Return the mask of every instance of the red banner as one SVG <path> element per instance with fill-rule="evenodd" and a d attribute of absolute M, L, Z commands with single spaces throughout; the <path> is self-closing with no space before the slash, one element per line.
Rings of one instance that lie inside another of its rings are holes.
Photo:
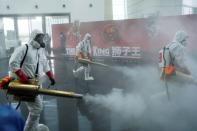
<path fill-rule="evenodd" d="M 158 52 L 159 49 L 164 45 L 168 43 L 173 39 L 175 32 L 179 30 L 183 30 L 187 32 L 189 36 L 189 49 L 195 53 L 196 48 L 197 32 L 197 15 L 187 15 L 185 16 L 158 17 L 154 17 L 145 19 L 136 19 L 113 21 L 107 21 L 89 22 L 69 24 L 57 24 L 52 26 L 52 31 L 53 47 L 56 49 L 60 49 L 65 47 L 65 52 L 67 56 L 71 56 L 75 55 L 75 47 L 78 42 L 83 39 L 83 38 L 86 33 L 90 33 L 92 36 L 92 48 L 94 57 L 103 57 L 126 58 L 144 58 L 148 54 L 152 55 Z"/>

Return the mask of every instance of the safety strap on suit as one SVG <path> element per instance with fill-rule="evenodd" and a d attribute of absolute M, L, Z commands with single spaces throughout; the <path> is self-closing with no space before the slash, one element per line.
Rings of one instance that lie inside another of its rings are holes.
<path fill-rule="evenodd" d="M 22 68 L 24 62 L 28 51 L 28 45 L 26 44 L 25 43 L 26 47 L 26 51 L 24 56 L 20 64 L 20 68 Z M 38 75 L 39 63 L 39 57 L 38 55 L 38 60 L 35 73 L 35 77 L 36 79 Z"/>
<path fill-rule="evenodd" d="M 25 43 L 26 47 L 26 51 L 24 56 L 20 64 L 20 68 L 22 68 L 22 66 L 26 57 L 28 50 L 28 45 L 26 44 Z"/>

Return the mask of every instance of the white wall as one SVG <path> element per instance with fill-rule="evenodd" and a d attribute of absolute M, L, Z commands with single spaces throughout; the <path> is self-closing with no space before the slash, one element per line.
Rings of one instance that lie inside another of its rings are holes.
<path fill-rule="evenodd" d="M 128 9 L 128 18 L 140 18 L 152 15 L 153 14 L 159 13 L 159 15 L 163 16 L 180 15 L 182 14 L 182 0 L 128 0 L 128 5 L 127 3 Z"/>
<path fill-rule="evenodd" d="M 105 15 L 104 8 L 105 10 L 104 5 L 104 0 L 70 0 L 72 1 L 71 4 L 71 12 L 72 16 L 71 16 L 73 20 L 75 19 L 79 19 L 81 21 L 97 21 L 104 20 Z M 91 2 L 93 6 L 90 9 L 89 5 Z"/>
<path fill-rule="evenodd" d="M 73 21 L 76 19 L 80 20 L 81 21 L 97 21 L 104 20 L 104 0 L 0 0 L 0 15 L 11 14 L 32 14 L 39 13 L 37 14 L 44 13 L 70 13 L 71 15 L 71 21 Z M 61 4 L 65 4 L 66 6 L 64 9 Z M 11 6 L 10 7 L 10 9 L 6 9 L 7 5 Z M 89 4 L 92 3 L 93 7 L 89 7 Z M 38 9 L 35 8 L 35 5 L 38 5 Z"/>

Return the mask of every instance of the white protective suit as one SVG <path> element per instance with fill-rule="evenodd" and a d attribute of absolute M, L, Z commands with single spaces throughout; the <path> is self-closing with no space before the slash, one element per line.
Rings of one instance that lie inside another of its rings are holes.
<path fill-rule="evenodd" d="M 22 69 L 26 75 L 30 78 L 35 78 L 35 74 L 37 66 L 37 63 L 39 63 L 38 70 L 38 80 L 40 80 L 39 78 L 46 72 L 50 70 L 50 69 L 47 58 L 46 57 L 45 49 L 40 47 L 39 43 L 35 41 L 34 40 L 37 34 L 41 33 L 40 31 L 36 30 L 34 30 L 31 35 L 28 44 L 28 51 L 23 64 L 22 67 Z M 45 125 L 41 124 L 39 124 L 39 120 L 41 112 L 43 108 L 42 100 L 40 96 L 37 96 L 35 100 L 35 102 L 26 102 L 29 112 L 28 118 L 27 118 L 25 126 L 24 131 L 48 131 L 49 129 Z M 20 64 L 25 54 L 26 50 L 27 49 L 25 45 L 21 45 L 23 46 L 17 48 L 12 55 L 10 59 L 9 64 L 11 72 L 15 72 L 16 70 L 20 69 Z"/>
<path fill-rule="evenodd" d="M 189 73 L 189 71 L 186 65 L 185 60 L 186 60 L 185 57 L 185 47 L 187 44 L 187 40 L 188 36 L 186 32 L 182 31 L 177 31 L 172 42 L 165 46 L 165 50 L 164 55 L 163 54 L 166 64 L 165 62 L 165 66 L 163 63 L 159 63 L 160 65 L 158 66 L 163 67 L 170 65 L 171 64 L 173 64 L 174 65 L 176 69 L 178 69 L 184 73 Z M 162 49 L 160 52 L 163 51 Z"/>
<path fill-rule="evenodd" d="M 91 54 L 91 41 L 87 39 L 91 38 L 91 36 L 88 32 L 84 37 L 84 39 L 78 43 L 78 45 L 76 47 L 76 54 L 77 56 L 80 51 L 83 55 L 84 57 L 84 59 L 88 59 L 89 56 L 87 56 Z M 91 69 L 89 64 L 85 65 L 86 64 L 80 64 L 80 67 L 75 70 L 73 70 L 73 73 L 75 77 L 77 77 L 79 73 L 83 71 L 84 69 L 85 80 L 93 80 L 95 79 L 91 76 L 90 75 L 90 71 Z"/>
<path fill-rule="evenodd" d="M 172 42 L 168 45 L 167 46 L 169 49 L 173 58 L 174 58 L 174 63 L 175 67 L 185 70 L 185 69 L 188 70 L 185 62 L 186 61 L 185 56 L 185 48 L 187 44 L 187 42 L 188 36 L 186 32 L 182 31 L 177 31 L 174 38 L 173 42 Z"/>

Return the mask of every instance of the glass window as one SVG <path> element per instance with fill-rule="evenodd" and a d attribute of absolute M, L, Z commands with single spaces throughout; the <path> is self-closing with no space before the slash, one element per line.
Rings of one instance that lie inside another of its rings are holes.
<path fill-rule="evenodd" d="M 14 19 L 12 18 L 6 17 L 8 18 L 4 17 L 6 18 L 3 18 L 4 32 L 5 36 L 7 36 L 9 31 L 14 31 L 15 30 L 14 27 Z"/>
<path fill-rule="evenodd" d="M 125 19 L 127 18 L 127 0 L 113 0 L 113 18 L 114 20 Z"/>
<path fill-rule="evenodd" d="M 16 32 L 14 24 L 14 18 L 12 17 L 4 17 L 3 19 L 4 33 L 5 41 L 6 49 L 9 49 L 14 48 L 18 46 L 19 46 L 19 42 L 16 35 Z"/>
<path fill-rule="evenodd" d="M 48 33 L 51 37 L 52 33 L 52 25 L 55 24 L 60 24 L 69 23 L 69 17 L 67 16 L 47 16 L 45 17 L 46 23 L 46 33 Z M 54 47 L 52 45 L 54 44 L 51 43 L 51 47 Z M 51 41 L 53 41 L 52 39 Z"/>
<path fill-rule="evenodd" d="M 192 7 L 183 7 L 182 9 L 182 13 L 183 15 L 192 14 L 193 12 L 193 11 Z"/>
<path fill-rule="evenodd" d="M 53 24 L 60 24 L 69 23 L 69 17 L 67 16 L 47 16 L 45 17 L 46 23 L 46 32 L 50 34 L 52 33 L 52 27 L 51 29 L 52 25 Z"/>
<path fill-rule="evenodd" d="M 194 13 L 193 12 L 193 8 L 192 10 L 193 2 L 192 0 L 183 0 L 182 14 L 185 15 Z"/>
<path fill-rule="evenodd" d="M 40 16 L 35 16 L 31 17 L 18 17 L 17 23 L 18 21 L 18 27 L 19 39 L 20 39 L 22 44 L 26 44 L 28 42 L 29 38 L 29 37 L 31 33 L 34 29 L 38 29 L 38 30 L 42 31 L 42 17 Z"/>

